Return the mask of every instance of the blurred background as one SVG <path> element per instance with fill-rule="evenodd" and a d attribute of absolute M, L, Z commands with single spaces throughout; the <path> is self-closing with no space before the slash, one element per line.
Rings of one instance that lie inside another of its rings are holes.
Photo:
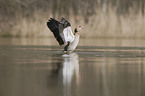
<path fill-rule="evenodd" d="M 145 96 L 145 25 L 145 0 L 0 0 L 0 96 Z M 47 27 L 46 23 L 50 17 L 60 20 L 63 17 L 70 21 L 73 30 L 76 26 L 81 25 L 85 27 L 80 33 L 81 37 L 78 46 L 75 51 L 68 55 L 61 53 L 64 47 L 59 47 L 52 33 Z"/>
<path fill-rule="evenodd" d="M 58 20 L 62 17 L 63 17 L 70 21 L 71 25 L 72 25 L 73 29 L 77 26 L 82 24 L 85 28 L 84 32 L 80 34 L 82 37 L 89 38 L 95 37 L 100 38 L 144 38 L 145 36 L 145 14 L 145 0 L 0 0 L 0 36 L 3 37 L 52 37 L 53 35 L 49 31 L 46 25 L 47 20 L 51 17 L 52 17 Z"/>

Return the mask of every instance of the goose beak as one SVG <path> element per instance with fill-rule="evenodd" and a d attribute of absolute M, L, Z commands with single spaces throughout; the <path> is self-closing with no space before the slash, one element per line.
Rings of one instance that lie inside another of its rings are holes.
<path fill-rule="evenodd" d="M 83 26 L 79 26 L 79 28 L 84 29 L 84 27 Z"/>
<path fill-rule="evenodd" d="M 79 31 L 80 29 L 84 29 L 84 27 L 82 26 L 78 26 Z"/>

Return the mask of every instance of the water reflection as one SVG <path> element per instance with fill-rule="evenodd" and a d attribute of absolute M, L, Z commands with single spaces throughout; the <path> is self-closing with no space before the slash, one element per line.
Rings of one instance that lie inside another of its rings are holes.
<path fill-rule="evenodd" d="M 107 82 L 108 77 L 107 79 L 106 69 L 107 65 L 106 67 L 106 62 L 103 62 L 102 65 L 102 80 L 103 84 L 102 82 L 103 86 L 104 90 L 103 88 L 104 92 L 104 96 L 110 96 L 109 93 L 110 95 L 108 85 Z"/>
<path fill-rule="evenodd" d="M 73 76 L 75 76 L 77 81 L 79 80 L 79 63 L 78 58 L 79 58 L 77 54 L 76 53 L 72 53 L 68 55 L 68 58 L 66 55 L 66 58 L 63 54 L 64 59 L 62 72 L 63 76 L 63 84 L 66 85 L 70 85 L 72 80 Z"/>
<path fill-rule="evenodd" d="M 74 53 L 67 55 L 58 54 L 57 47 L 53 46 L 14 46 L 10 45 L 4 46 L 0 45 L 0 96 L 145 96 L 145 91 L 144 93 L 145 87 L 145 54 L 144 52 L 145 48 L 138 48 L 135 50 L 137 48 L 117 47 L 105 47 L 91 47 L 92 49 L 89 49 L 89 47 L 83 47 Z M 95 51 L 89 51 L 93 50 Z"/>
<path fill-rule="evenodd" d="M 75 84 L 79 84 L 79 60 L 78 62 L 79 57 L 78 54 L 74 53 L 72 53 L 68 55 L 65 54 L 64 56 L 63 54 L 64 60 L 62 63 L 62 69 L 60 69 L 60 72 L 62 76 L 63 84 L 63 96 L 71 96 L 72 92 L 73 79 L 75 83 Z"/>

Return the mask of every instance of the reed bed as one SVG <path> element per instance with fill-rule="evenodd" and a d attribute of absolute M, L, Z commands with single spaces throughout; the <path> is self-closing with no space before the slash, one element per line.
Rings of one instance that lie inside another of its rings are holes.
<path fill-rule="evenodd" d="M 46 10 L 45 8 L 46 6 L 43 8 L 32 7 L 32 9 L 28 9 L 23 10 L 18 7 L 14 8 L 14 5 L 11 5 L 13 9 L 10 10 L 10 9 L 6 7 L 4 11 L 0 6 L 2 13 L 0 17 L 0 36 L 5 37 L 53 37 L 52 33 L 48 29 L 46 25 L 47 20 L 51 17 L 53 17 L 57 19 L 61 19 L 61 17 L 63 17 L 69 20 L 72 25 L 73 29 L 77 26 L 80 25 L 84 26 L 86 28 L 81 32 L 81 36 L 85 38 L 145 38 L 145 16 L 143 13 L 142 8 L 138 9 L 138 11 L 134 11 L 134 7 L 130 7 L 128 10 L 127 15 L 126 13 L 121 14 L 116 12 L 117 8 L 110 5 L 111 6 L 108 6 L 105 12 L 99 7 L 94 7 L 89 10 L 84 8 L 89 8 L 91 7 L 86 4 L 88 3 L 82 2 L 87 5 L 85 6 L 79 10 L 77 12 L 72 9 L 67 6 L 69 9 L 65 8 L 61 10 L 58 5 L 58 9 L 56 9 L 52 7 L 55 3 L 50 6 L 48 6 L 49 10 Z M 5 11 L 6 10 L 9 12 L 5 13 Z M 22 3 L 24 7 L 26 5 Z M 76 8 L 81 8 L 81 6 L 80 6 Z M 57 2 L 56 5 L 59 3 L 61 2 Z M 14 9 L 18 9 L 17 11 Z M 55 0 L 58 1 L 60 0 Z M 46 2 L 41 2 L 44 3 Z M 92 5 L 95 6 L 97 5 Z M 54 9 L 52 10 L 49 9 Z"/>
<path fill-rule="evenodd" d="M 106 14 L 102 13 L 102 11 L 97 13 L 99 15 L 95 15 L 91 17 L 90 18 L 90 22 L 85 26 L 89 26 L 86 28 L 90 28 L 88 29 L 87 29 L 84 36 L 95 37 L 113 38 L 144 38 L 145 36 L 145 16 L 140 12 L 136 13 L 130 12 L 130 14 L 124 15 L 120 15 L 116 14 L 115 10 L 112 8 L 110 8 Z M 89 33 L 87 36 L 88 31 Z"/>

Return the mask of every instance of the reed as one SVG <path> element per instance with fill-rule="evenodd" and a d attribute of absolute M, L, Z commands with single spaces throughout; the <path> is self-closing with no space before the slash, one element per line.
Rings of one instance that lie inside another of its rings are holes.
<path fill-rule="evenodd" d="M 145 26 L 144 28 L 145 24 L 144 25 L 145 21 L 145 17 L 141 12 L 135 13 L 132 11 L 128 14 L 126 15 L 120 15 L 116 14 L 115 9 L 112 8 L 111 7 L 105 15 L 102 11 L 98 11 L 97 15 L 93 15 L 95 16 L 90 17 L 90 21 L 89 24 L 86 25 L 88 29 L 86 30 L 85 34 L 83 34 L 85 37 L 89 35 L 89 37 L 96 37 L 113 38 L 111 37 L 116 38 L 144 38 L 145 36 Z"/>
<path fill-rule="evenodd" d="M 58 4 L 62 2 L 60 2 L 54 3 L 56 2 L 50 2 L 50 5 L 47 1 L 46 5 L 45 2 L 39 2 L 42 6 L 38 5 L 37 2 L 34 2 L 36 0 L 32 0 L 34 6 L 30 7 L 31 2 L 20 2 L 22 0 L 15 0 L 19 2 L 14 2 L 9 5 L 9 6 L 13 8 L 8 8 L 3 5 L 1 5 L 5 7 L 0 7 L 0 10 L 2 13 L 0 17 L 0 36 L 7 36 L 8 33 L 10 35 L 8 36 L 21 37 L 51 37 L 53 36 L 51 32 L 48 29 L 46 25 L 48 18 L 53 17 L 59 20 L 62 16 L 63 17 L 68 19 L 72 25 L 73 29 L 77 26 L 82 24 L 85 28 L 81 34 L 82 37 L 87 38 L 145 38 L 145 20 L 144 9 L 139 7 L 137 12 L 135 9 L 134 11 L 135 7 L 130 7 L 126 13 L 122 13 L 120 14 L 121 11 L 117 11 L 119 7 L 115 7 L 111 5 L 111 4 L 106 7 L 105 12 L 102 6 L 98 7 L 97 8 L 91 0 L 92 7 L 90 7 L 89 3 L 84 2 L 80 2 L 84 5 L 83 8 L 79 5 L 76 7 L 74 6 L 76 4 L 73 0 L 71 1 L 74 5 L 67 6 L 63 7 L 60 6 L 65 4 Z M 1 2 L 1 4 L 8 3 L 9 0 L 4 0 L 6 1 Z M 22 4 L 22 6 L 15 6 L 15 4 L 18 5 L 18 4 Z M 77 9 L 75 8 L 80 8 L 78 11 L 74 11 Z M 54 5 L 57 6 L 55 10 Z M 35 6 L 35 3 L 36 3 L 37 6 Z M 25 9 L 28 7 L 28 10 Z M 51 6 L 47 6 L 47 4 L 49 5 Z M 50 9 L 46 9 L 46 7 L 48 8 Z M 100 3 L 97 4 L 101 4 L 101 1 Z M 14 10 L 19 9 L 16 11 Z"/>

